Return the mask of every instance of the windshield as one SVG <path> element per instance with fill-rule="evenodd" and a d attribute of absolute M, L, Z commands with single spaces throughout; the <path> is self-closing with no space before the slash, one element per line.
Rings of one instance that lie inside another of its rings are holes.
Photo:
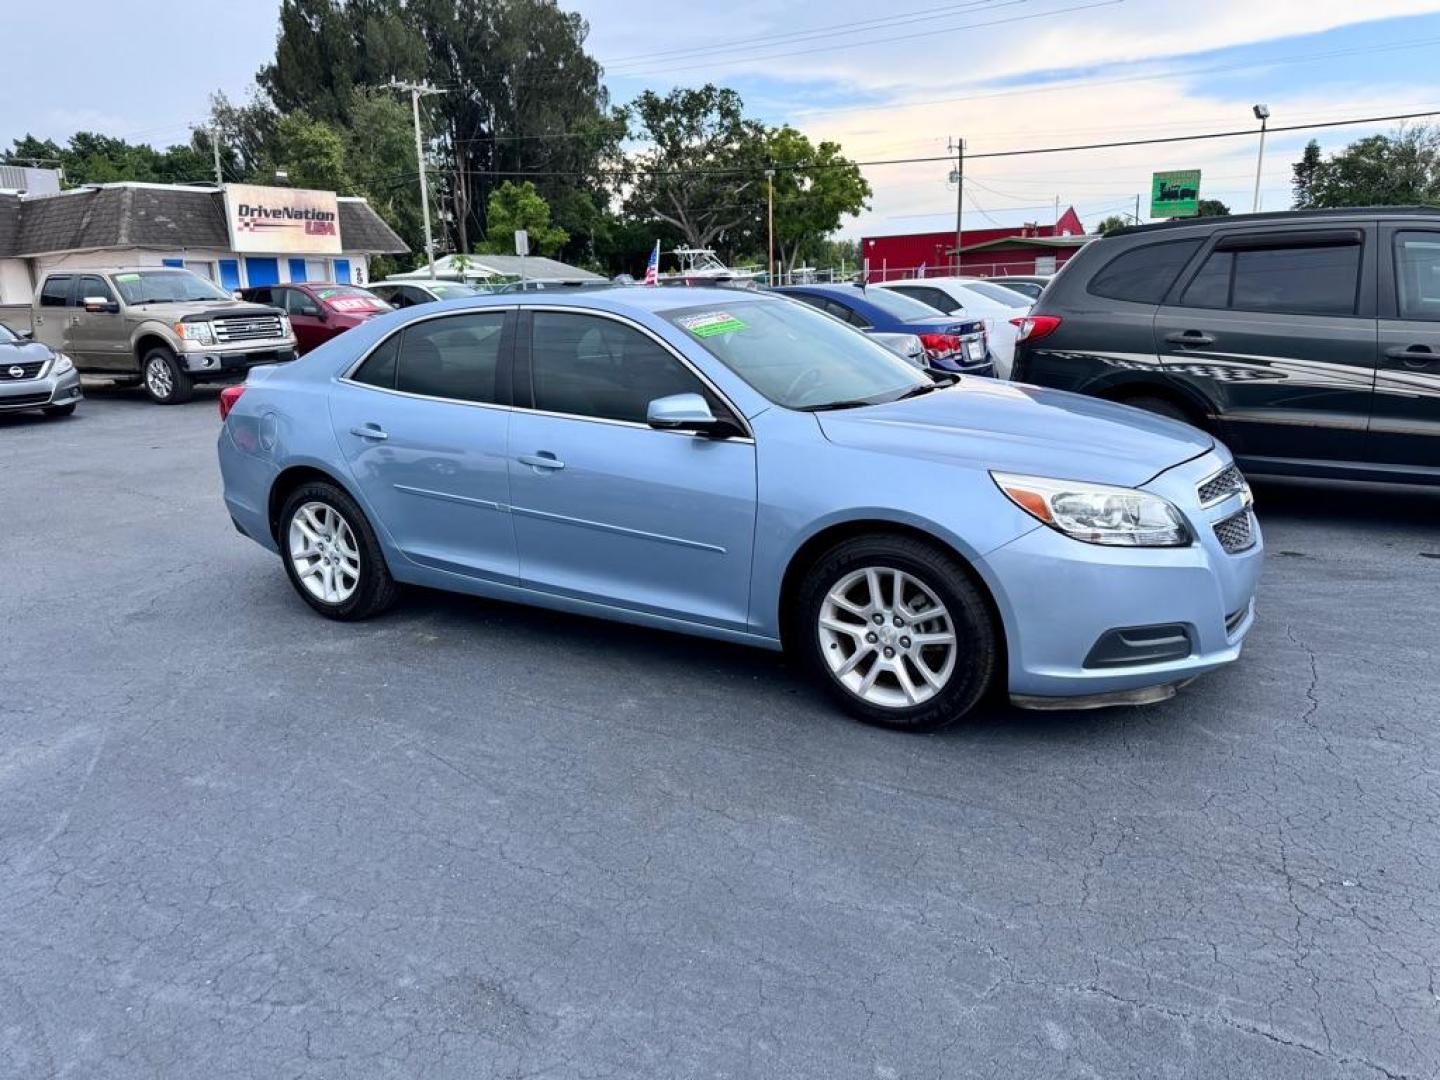
<path fill-rule="evenodd" d="M 426 287 L 439 299 L 445 300 L 480 295 L 480 290 L 465 285 L 448 283 L 435 283 Z"/>
<path fill-rule="evenodd" d="M 113 280 L 128 305 L 182 301 L 230 300 L 229 295 L 190 271 L 176 269 L 160 271 L 129 272 L 113 274 Z"/>
<path fill-rule="evenodd" d="M 933 321 L 936 317 L 936 310 L 929 305 L 911 297 L 890 290 L 880 289 L 869 289 L 862 291 L 856 290 L 864 299 L 887 313 L 901 320 L 910 321 L 924 319 Z"/>
<path fill-rule="evenodd" d="M 390 305 L 384 300 L 367 290 L 347 285 L 314 287 L 313 294 L 330 309 L 341 312 L 389 310 Z"/>
<path fill-rule="evenodd" d="M 1009 307 L 1026 308 L 1030 306 L 1031 301 L 1026 297 L 1012 290 L 999 285 L 981 282 L 975 283 L 966 283 L 964 287 L 983 297 Z"/>
<path fill-rule="evenodd" d="M 24 340 L 3 324 L 0 324 L 0 343 L 11 343 Z"/>
<path fill-rule="evenodd" d="M 713 355 L 768 400 L 787 408 L 808 410 L 889 401 L 934 382 L 897 355 L 861 333 L 805 305 L 781 300 L 745 300 L 737 300 L 664 312 L 664 317 Z"/>

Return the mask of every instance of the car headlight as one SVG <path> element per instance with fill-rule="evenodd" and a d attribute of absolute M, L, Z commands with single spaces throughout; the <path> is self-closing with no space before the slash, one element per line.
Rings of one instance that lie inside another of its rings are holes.
<path fill-rule="evenodd" d="M 1136 489 L 1048 478 L 992 472 L 991 476 L 1004 494 L 1019 507 L 1041 522 L 1074 539 L 1098 545 L 1142 547 L 1187 546 L 1192 540 L 1181 513 L 1166 499 Z"/>
<path fill-rule="evenodd" d="M 280 323 L 283 336 L 289 337 L 293 335 L 292 326 L 288 314 L 282 312 L 280 315 Z"/>
<path fill-rule="evenodd" d="M 202 346 L 210 346 L 216 344 L 212 324 L 207 321 L 194 321 L 192 322 L 179 322 L 174 325 L 175 332 L 184 340 Z"/>
<path fill-rule="evenodd" d="M 55 353 L 51 369 L 49 373 L 51 377 L 64 375 L 74 370 L 74 363 L 68 356 L 62 353 Z"/>

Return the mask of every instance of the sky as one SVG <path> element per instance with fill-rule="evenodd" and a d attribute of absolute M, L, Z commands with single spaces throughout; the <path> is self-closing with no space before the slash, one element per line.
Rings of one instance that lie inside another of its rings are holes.
<path fill-rule="evenodd" d="M 863 0 L 830 0 L 824 5 L 766 0 L 697 0 L 666 7 L 626 0 L 560 0 L 590 23 L 589 49 L 603 64 L 612 101 L 623 103 L 641 90 L 714 82 L 739 91 L 750 114 L 771 124 L 789 122 L 815 139 L 834 139 L 858 162 L 945 155 L 951 137 L 967 141 L 965 228 L 1053 220 L 1055 203 L 1074 205 L 1088 227 L 1111 212 L 1132 211 L 1156 170 L 1201 168 L 1203 197 L 1219 198 L 1237 212 L 1252 207 L 1258 137 L 997 158 L 978 156 L 1008 150 L 1258 128 L 1250 107 L 1266 102 L 1274 126 L 1440 110 L 1440 0 L 1209 0 L 1202 5 L 1153 0 L 900 0 L 879 7 Z M 158 145 L 184 141 L 216 90 L 243 101 L 256 70 L 273 55 L 278 0 L 137 0 L 125 5 L 86 0 L 80 6 L 6 5 L 8 50 L 0 72 L 0 147 L 27 132 L 60 140 L 86 127 Z M 846 236 L 953 228 L 956 197 L 946 162 L 865 166 L 874 194 L 869 209 L 843 226 Z M 1261 182 L 1262 209 L 1289 207 L 1291 166 L 1311 136 L 1328 152 L 1393 123 L 1274 133 L 1267 138 Z M 166 27 L 163 53 L 152 66 L 140 61 L 155 45 L 156 26 Z"/>

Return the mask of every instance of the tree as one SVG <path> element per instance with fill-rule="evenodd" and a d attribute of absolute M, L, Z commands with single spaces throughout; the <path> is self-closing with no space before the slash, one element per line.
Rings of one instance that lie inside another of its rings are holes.
<path fill-rule="evenodd" d="M 423 257 L 423 227 L 412 124 L 408 103 L 392 92 L 373 88 L 357 88 L 349 106 L 350 126 L 342 131 L 346 168 L 356 192 L 365 196 L 373 209 L 400 235 L 410 249 Z"/>
<path fill-rule="evenodd" d="M 730 230 L 756 219 L 764 204 L 763 171 L 766 155 L 766 133 L 762 125 L 744 117 L 741 99 L 735 91 L 708 84 L 698 89 L 678 88 L 663 97 L 647 89 L 625 111 L 631 139 L 647 145 L 634 158 L 633 186 L 624 206 L 636 218 L 650 218 L 673 227 L 690 247 L 710 247 Z"/>
<path fill-rule="evenodd" d="M 1096 224 L 1094 233 L 1103 236 L 1107 236 L 1132 224 L 1131 220 L 1120 215 L 1109 215 Z"/>
<path fill-rule="evenodd" d="M 1440 128 L 1419 126 L 1400 129 L 1391 134 L 1364 137 L 1326 159 L 1320 159 L 1318 144 L 1308 145 L 1302 160 L 1293 167 L 1297 208 L 1422 204 L 1440 200 Z"/>
<path fill-rule="evenodd" d="M 335 191 L 346 195 L 352 191 L 352 184 L 347 167 L 345 142 L 339 131 L 326 122 L 314 119 L 301 111 L 284 116 L 276 126 L 275 135 L 267 151 L 275 169 L 286 171 L 289 186 Z"/>
<path fill-rule="evenodd" d="M 551 210 L 545 199 L 539 195 L 534 184 L 528 181 L 518 185 L 507 180 L 490 193 L 487 211 L 488 230 L 486 239 L 476 250 L 483 253 L 505 254 L 514 252 L 514 232 L 523 228 L 528 234 L 530 252 L 539 255 L 555 254 L 570 238 L 565 230 L 551 225 Z"/>
<path fill-rule="evenodd" d="M 1309 209 L 1314 207 L 1314 197 L 1313 190 L 1316 176 L 1322 164 L 1322 155 L 1318 141 L 1312 138 L 1306 145 L 1301 160 L 1292 166 L 1294 209 Z"/>
<path fill-rule="evenodd" d="M 842 157 L 838 143 L 825 141 L 814 147 L 805 135 L 786 124 L 767 133 L 765 149 L 768 165 L 775 168 L 775 238 L 782 265 L 793 270 L 803 253 L 817 245 L 839 227 L 843 216 L 857 214 L 867 206 L 866 201 L 872 193 L 858 166 Z"/>
<path fill-rule="evenodd" d="M 1222 201 L 1214 199 L 1199 199 L 1198 204 L 1197 217 L 1227 216 L 1231 214 L 1230 208 Z"/>

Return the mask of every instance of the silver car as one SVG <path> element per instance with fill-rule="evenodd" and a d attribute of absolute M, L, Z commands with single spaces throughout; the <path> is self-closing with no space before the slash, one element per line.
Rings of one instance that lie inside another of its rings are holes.
<path fill-rule="evenodd" d="M 0 413 L 25 410 L 39 410 L 49 417 L 64 417 L 73 413 L 82 396 L 80 377 L 69 357 L 12 330 L 0 323 Z"/>

